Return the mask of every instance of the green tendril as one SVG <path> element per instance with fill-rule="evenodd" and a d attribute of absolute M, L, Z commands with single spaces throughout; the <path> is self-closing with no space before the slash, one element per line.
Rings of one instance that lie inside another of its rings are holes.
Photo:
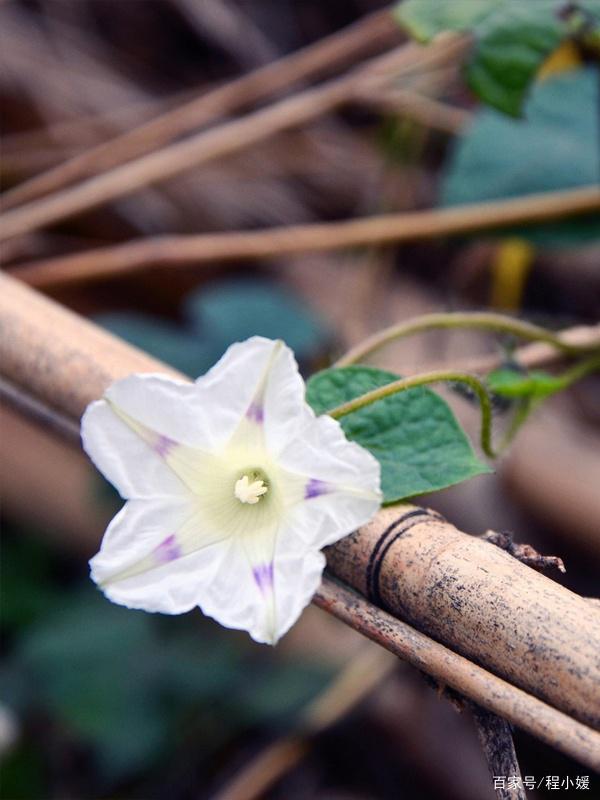
<path fill-rule="evenodd" d="M 481 428 L 480 439 L 483 452 L 492 459 L 496 456 L 492 444 L 492 405 L 489 393 L 484 383 L 473 375 L 451 371 L 435 371 L 397 380 L 362 395 L 332 409 L 327 413 L 334 418 L 338 419 L 382 399 L 410 389 L 429 384 L 443 382 L 461 383 L 469 387 L 478 398 L 481 411 Z"/>
<path fill-rule="evenodd" d="M 423 315 L 403 323 L 389 327 L 370 337 L 349 351 L 333 365 L 339 367 L 356 363 L 390 342 L 419 333 L 436 329 L 473 329 L 510 334 L 523 340 L 545 342 L 566 355 L 576 356 L 598 351 L 598 344 L 590 345 L 576 345 L 565 342 L 563 338 L 539 326 L 504 315 L 491 312 L 462 312 L 458 313 L 438 313 Z"/>

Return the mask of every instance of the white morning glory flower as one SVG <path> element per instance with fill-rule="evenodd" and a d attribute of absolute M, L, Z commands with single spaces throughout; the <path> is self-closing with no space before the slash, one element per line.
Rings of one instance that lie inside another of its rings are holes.
<path fill-rule="evenodd" d="M 192 384 L 159 375 L 137 374 L 115 382 L 100 400 L 89 405 L 82 419 L 83 447 L 100 470 L 128 501 L 107 528 L 99 553 L 90 561 L 91 576 L 110 600 L 129 607 L 172 614 L 184 613 L 195 606 L 227 627 L 247 630 L 257 642 L 274 643 L 291 627 L 318 588 L 326 560 L 320 550 L 350 533 L 373 517 L 381 503 L 379 463 L 366 450 L 346 439 L 339 423 L 327 416 L 316 417 L 304 400 L 304 386 L 291 350 L 281 342 L 257 337 L 231 346 L 216 366 Z"/>

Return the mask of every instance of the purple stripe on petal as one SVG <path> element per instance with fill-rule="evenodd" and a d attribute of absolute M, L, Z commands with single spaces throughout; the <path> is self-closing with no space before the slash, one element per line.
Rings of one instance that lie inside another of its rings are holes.
<path fill-rule="evenodd" d="M 310 479 L 305 486 L 304 498 L 308 500 L 320 496 L 329 492 L 330 488 L 329 484 L 324 481 L 317 479 Z"/>
<path fill-rule="evenodd" d="M 176 445 L 177 443 L 169 437 L 161 434 L 157 438 L 153 446 L 154 451 L 161 457 L 164 458 L 168 457 L 172 450 Z"/>
<path fill-rule="evenodd" d="M 273 586 L 273 564 L 272 562 L 268 564 L 262 564 L 254 567 L 252 571 L 254 579 L 260 590 L 264 593 L 271 590 Z"/>
<path fill-rule="evenodd" d="M 181 555 L 181 549 L 177 543 L 175 534 L 172 534 L 165 539 L 154 550 L 154 556 L 158 563 L 165 564 L 170 562 L 180 557 Z"/>
<path fill-rule="evenodd" d="M 247 419 L 257 424 L 262 425 L 264 420 L 264 411 L 263 406 L 256 402 L 252 402 L 248 408 L 246 415 Z"/>

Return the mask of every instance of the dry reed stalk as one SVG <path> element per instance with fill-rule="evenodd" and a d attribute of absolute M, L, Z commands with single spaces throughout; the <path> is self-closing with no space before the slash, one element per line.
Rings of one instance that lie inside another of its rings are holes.
<path fill-rule="evenodd" d="M 42 402 L 0 377 L 0 399 L 15 410 L 41 426 L 55 430 L 60 436 L 78 444 L 79 440 L 79 426 L 74 420 L 63 413 L 49 408 L 46 402 Z M 532 343 L 518 348 L 511 354 L 514 362 L 529 370 L 552 365 L 566 358 L 564 353 L 545 343 Z M 578 326 L 562 331 L 559 336 L 565 344 L 583 348 L 594 348 L 600 346 L 600 325 L 596 326 Z M 453 363 L 456 369 L 463 372 L 486 373 L 502 365 L 503 361 L 502 353 L 473 358 L 463 362 Z M 413 374 L 414 370 L 403 368 L 402 373 L 408 375 Z M 447 365 L 447 361 L 436 366 L 440 369 Z"/>
<path fill-rule="evenodd" d="M 497 776 L 511 776 L 517 778 L 514 785 L 500 786 L 495 789 L 497 800 L 526 800 L 526 793 L 522 783 L 521 771 L 517 758 L 510 724 L 505 720 L 472 703 L 466 703 L 473 715 L 479 740 L 488 764 L 489 773 L 492 780 Z"/>
<path fill-rule="evenodd" d="M 399 41 L 401 37 L 398 27 L 387 10 L 372 14 L 316 43 L 284 57 L 192 99 L 120 135 L 102 143 L 5 193 L 2 201 L 6 210 L 55 191 L 73 182 L 115 167 L 131 159 L 139 157 L 181 136 L 260 101 L 303 80 L 315 77 L 340 66 L 348 60 L 365 56 Z"/>
<path fill-rule="evenodd" d="M 578 189 L 536 194 L 513 199 L 438 209 L 381 215 L 338 222 L 289 226 L 259 231 L 153 237 L 74 254 L 20 264 L 15 273 L 21 280 L 39 288 L 110 277 L 159 266 L 169 266 L 194 268 L 203 263 L 273 258 L 315 251 L 329 251 L 410 241 L 420 241 L 440 236 L 451 235 L 566 217 L 600 209 L 600 189 L 594 185 Z"/>
<path fill-rule="evenodd" d="M 342 547 L 333 546 L 328 553 L 328 566 L 331 571 L 377 605 L 401 617 L 438 640 L 446 643 L 466 656 L 594 728 L 600 728 L 600 696 L 597 689 L 600 684 L 600 614 L 591 610 L 587 601 L 521 563 L 503 550 L 477 537 L 465 535 L 434 513 L 403 505 L 383 509 L 374 521 L 343 541 Z"/>
<path fill-rule="evenodd" d="M 385 83 L 392 71 L 396 76 L 458 57 L 468 46 L 468 38 L 454 34 L 442 38 L 423 48 L 410 44 L 395 49 L 337 78 L 225 123 L 150 153 L 83 182 L 9 211 L 3 215 L 0 240 L 28 232 L 133 193 L 156 182 L 168 179 L 185 171 L 246 148 L 281 131 L 305 124 L 352 101 L 357 91 Z"/>
<path fill-rule="evenodd" d="M 405 115 L 427 127 L 445 132 L 452 135 L 460 134 L 469 123 L 473 121 L 474 115 L 469 111 L 407 89 L 408 90 L 386 90 L 372 91 L 359 95 L 358 100 L 381 113 Z"/>
<path fill-rule="evenodd" d="M 600 613 L 592 604 L 521 563 L 494 545 L 461 532 L 432 512 L 407 506 L 382 510 L 374 521 L 328 550 L 328 568 L 356 591 L 325 580 L 314 601 L 385 647 L 472 700 L 591 767 L 600 769 L 600 734 L 581 721 L 598 726 L 600 717 L 599 683 Z M 89 402 L 99 397 L 113 380 L 133 372 L 178 373 L 5 275 L 0 277 L 0 349 L 2 377 L 61 413 L 77 420 Z M 358 591 L 413 622 L 420 632 L 358 595 Z M 505 677 L 498 677 L 465 656 Z"/>

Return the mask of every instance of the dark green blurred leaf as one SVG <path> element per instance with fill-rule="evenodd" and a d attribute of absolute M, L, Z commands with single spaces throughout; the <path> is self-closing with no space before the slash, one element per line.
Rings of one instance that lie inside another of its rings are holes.
<path fill-rule="evenodd" d="M 257 649 L 202 620 L 199 611 L 193 624 L 192 618 L 162 618 L 110 604 L 96 589 L 63 592 L 62 605 L 33 626 L 20 638 L 2 673 L 3 699 L 22 713 L 42 709 L 80 741 L 92 747 L 103 777 L 113 783 L 148 767 L 176 748 L 187 723 L 197 714 L 209 715 L 203 727 L 210 728 L 210 721 L 214 716 L 221 744 L 250 722 L 264 724 L 293 713 L 301 702 L 313 696 L 326 680 L 326 671 L 308 668 L 299 663 L 281 664 L 268 659 L 268 653 L 256 658 Z M 199 745 L 209 752 L 214 745 L 213 741 L 199 741 Z"/>
<path fill-rule="evenodd" d="M 506 5 L 506 0 L 458 0 L 450 2 L 435 0 L 406 0 L 395 6 L 395 15 L 399 22 L 408 29 L 412 36 L 420 41 L 427 42 L 441 32 L 446 31 L 473 31 L 484 21 Z"/>
<path fill-rule="evenodd" d="M 561 0 L 455 0 L 406 0 L 396 7 L 396 18 L 415 38 L 426 42 L 442 31 L 463 31 L 473 33 L 475 42 L 466 70 L 468 83 L 476 94 L 487 103 L 510 115 L 519 115 L 529 86 L 543 62 L 566 37 L 580 36 L 588 39 L 600 29 L 600 10 L 598 0 L 574 0 L 568 4 Z"/>
<path fill-rule="evenodd" d="M 566 32 L 564 26 L 554 12 L 557 5 L 555 1 L 535 0 L 531 3 L 507 2 L 505 10 L 483 20 L 477 32 L 479 43 L 475 56 L 467 67 L 467 79 L 472 90 L 487 103 L 511 115 L 518 116 L 530 84 L 542 63 L 560 43 Z"/>
<path fill-rule="evenodd" d="M 136 312 L 113 312 L 99 315 L 94 318 L 96 322 L 126 341 L 140 348 L 189 376 L 194 378 L 208 370 L 215 360 L 215 349 L 212 342 L 206 341 L 194 332 L 189 332 L 179 326 L 167 322 L 157 317 Z"/>
<path fill-rule="evenodd" d="M 1 560 L 2 586 L 2 624 L 4 628 L 12 629 L 28 625 L 40 618 L 59 602 L 60 594 L 52 580 L 53 559 L 44 545 L 22 531 L 18 531 L 18 538 L 4 539 Z"/>
<path fill-rule="evenodd" d="M 30 631 L 21 644 L 17 660 L 31 681 L 41 704 L 55 714 L 85 741 L 95 746 L 106 774 L 115 777 L 136 770 L 148 762 L 165 744 L 168 733 L 153 686 L 154 675 L 153 652 L 156 648 L 147 615 L 134 613 L 109 604 L 91 591 L 74 596 L 62 612 L 50 617 Z"/>
<path fill-rule="evenodd" d="M 259 335 L 274 339 L 281 339 L 293 349 L 299 360 L 309 360 L 317 354 L 329 337 L 326 327 L 317 316 L 290 292 L 273 283 L 256 280 L 238 280 L 220 284 L 198 292 L 188 298 L 185 305 L 186 314 L 194 326 L 213 342 L 220 355 L 231 343 L 244 340 L 253 335 Z"/>
<path fill-rule="evenodd" d="M 12 750 L 2 758 L 1 768 L 2 774 L 2 784 L 1 788 L 2 796 L 5 800 L 38 800 L 46 796 L 45 791 L 46 786 L 44 765 L 40 754 L 33 745 L 24 743 Z"/>
<path fill-rule="evenodd" d="M 97 315 L 95 321 L 112 332 L 193 378 L 204 373 L 219 359 L 230 344 L 258 334 L 273 339 L 283 339 L 294 351 L 300 361 L 311 361 L 322 350 L 330 335 L 324 323 L 291 293 L 274 283 L 261 280 L 237 280 L 223 283 L 191 293 L 184 303 L 185 324 L 181 325 L 167 322 L 157 317 L 136 312 L 114 312 Z"/>
<path fill-rule="evenodd" d="M 255 723 L 265 716 L 275 722 L 287 723 L 293 715 L 299 711 L 317 695 L 331 678 L 331 670 L 301 663 L 287 662 L 283 664 L 264 664 L 251 677 L 252 690 L 248 691 L 245 686 L 239 696 L 234 699 L 238 708 L 237 713 L 243 713 L 248 723 Z"/>
<path fill-rule="evenodd" d="M 348 438 L 368 449 L 380 461 L 382 472 L 381 477 L 384 502 L 390 503 L 442 489 L 491 470 L 477 458 L 468 439 L 447 404 L 440 396 L 425 388 L 418 387 L 381 400 L 341 418 L 340 422 Z M 318 415 L 371 390 L 397 380 L 398 375 L 369 367 L 351 366 L 346 368 L 324 370 L 312 377 L 307 384 L 307 400 Z"/>
<path fill-rule="evenodd" d="M 514 197 L 532 193 L 566 189 L 600 182 L 600 159 L 597 151 L 600 138 L 600 121 L 598 93 L 598 71 L 592 67 L 573 71 L 536 85 L 528 103 L 525 120 L 514 120 L 488 109 L 481 110 L 465 135 L 458 142 L 447 168 L 443 183 L 441 200 L 443 205 L 454 205 Z M 539 243 L 552 245 L 578 243 L 600 237 L 600 222 L 597 215 L 592 219 L 581 219 L 519 229 L 519 233 Z"/>

